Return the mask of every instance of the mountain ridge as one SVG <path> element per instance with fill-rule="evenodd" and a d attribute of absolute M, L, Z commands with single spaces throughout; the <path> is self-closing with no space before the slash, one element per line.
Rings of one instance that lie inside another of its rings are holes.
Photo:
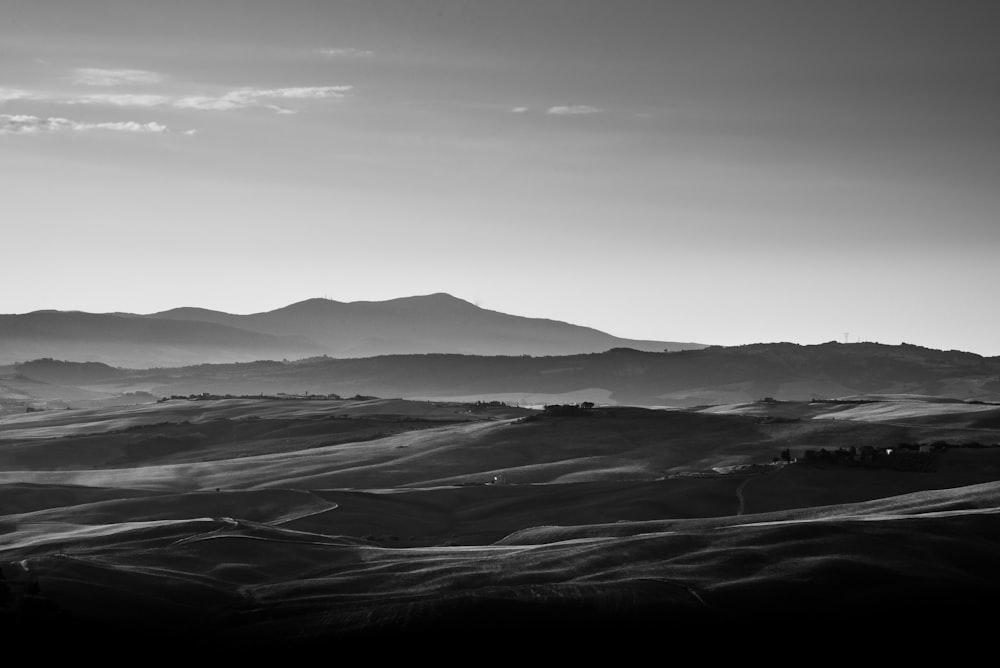
<path fill-rule="evenodd" d="M 116 313 L 96 314 L 77 311 L 36 311 L 31 313 L 0 315 L 0 365 L 47 357 L 81 361 L 99 361 L 115 366 L 145 368 L 206 363 L 248 362 L 260 359 L 282 359 L 324 355 L 339 357 L 369 357 L 390 354 L 451 353 L 486 355 L 542 355 L 596 352 L 622 346 L 654 351 L 700 348 L 704 344 L 667 341 L 626 339 L 592 328 L 550 319 L 525 317 L 485 309 L 451 295 L 441 292 L 381 301 L 341 302 L 324 298 L 311 298 L 272 310 L 248 314 L 235 314 L 196 307 L 183 307 L 147 314 Z"/>

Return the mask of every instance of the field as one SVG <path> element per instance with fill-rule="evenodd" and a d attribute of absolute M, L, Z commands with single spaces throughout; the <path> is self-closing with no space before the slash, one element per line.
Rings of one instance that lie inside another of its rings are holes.
<path fill-rule="evenodd" d="M 883 397 L 854 402 L 764 402 L 678 411 L 616 407 L 544 412 L 500 405 L 378 399 L 344 400 L 263 397 L 258 399 L 177 399 L 132 406 L 47 411 L 4 416 L 0 430 L 0 616 L 21 638 L 112 639 L 191 651 L 259 652 L 358 646 L 384 651 L 427 646 L 457 638 L 487 647 L 529 642 L 565 649 L 588 635 L 607 643 L 670 634 L 688 639 L 737 634 L 808 636 L 848 624 L 851 628 L 984 627 L 997 619 L 989 610 L 1000 594 L 1000 551 L 1000 407 L 919 397 Z M 853 447 L 879 459 L 806 457 Z"/>

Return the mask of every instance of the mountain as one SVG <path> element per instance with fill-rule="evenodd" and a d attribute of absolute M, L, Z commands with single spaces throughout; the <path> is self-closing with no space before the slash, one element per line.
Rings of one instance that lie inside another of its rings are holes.
<path fill-rule="evenodd" d="M 0 365 L 42 357 L 81 361 L 96 361 L 118 366 L 145 367 L 295 358 L 310 356 L 361 357 L 391 354 L 448 353 L 487 355 L 559 355 L 596 352 L 622 346 L 654 351 L 700 348 L 701 344 L 623 339 L 595 329 L 547 319 L 521 317 L 484 309 L 450 295 L 441 293 L 376 302 L 340 302 L 324 299 L 311 299 L 268 312 L 240 315 L 197 308 L 181 308 L 145 315 L 123 313 L 97 314 L 77 312 L 41 311 L 18 315 L 0 315 Z"/>
<path fill-rule="evenodd" d="M 869 395 L 934 395 L 969 401 L 1000 402 L 1000 360 L 958 351 L 942 351 L 910 345 L 828 343 L 816 345 L 777 343 L 655 353 L 619 347 L 602 353 L 555 356 L 481 356 L 450 354 L 392 355 L 352 359 L 316 357 L 290 362 L 265 361 L 129 372 L 103 384 L 99 380 L 86 385 L 90 389 L 141 390 L 162 396 L 210 393 L 219 394 L 300 393 L 497 401 L 526 404 L 591 401 L 600 404 L 691 406 L 753 402 L 768 398 L 780 400 L 828 399 Z M 13 370 L 27 377 L 43 372 L 46 382 L 73 385 L 84 371 L 68 364 L 63 374 L 50 363 L 39 369 L 27 363 Z"/>
<path fill-rule="evenodd" d="M 204 321 L 277 336 L 298 336 L 309 340 L 333 357 L 364 357 L 391 354 L 424 353 L 450 353 L 484 355 L 558 355 L 603 351 L 621 345 L 654 352 L 703 347 L 693 343 L 622 339 L 598 330 L 549 319 L 521 317 L 481 308 L 444 292 L 377 302 L 363 301 L 346 303 L 325 299 L 310 299 L 268 312 L 241 315 L 187 308 L 151 314 L 150 318 Z"/>
<path fill-rule="evenodd" d="M 0 315 L 0 364 L 8 364 L 36 358 L 55 358 L 67 360 L 100 362 L 117 366 L 145 367 L 212 362 L 248 361 L 253 359 L 294 357 L 321 354 L 322 350 L 310 342 L 296 337 L 282 337 L 204 321 L 155 319 L 127 314 L 94 314 L 81 312 L 38 311 L 27 314 Z"/>

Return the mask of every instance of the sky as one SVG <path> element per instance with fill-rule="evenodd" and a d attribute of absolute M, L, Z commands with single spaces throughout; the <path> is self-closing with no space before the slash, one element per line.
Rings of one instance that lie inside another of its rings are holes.
<path fill-rule="evenodd" d="M 734 345 L 763 342 L 879 341 L 1000 355 L 1000 7 L 992 0 L 839 0 L 834 2 L 679 0 L 4 0 L 0 29 L 0 314 L 46 309 L 149 313 L 187 305 L 250 314 L 315 297 L 354 301 L 446 292 L 492 310 L 588 325 L 621 337 Z"/>

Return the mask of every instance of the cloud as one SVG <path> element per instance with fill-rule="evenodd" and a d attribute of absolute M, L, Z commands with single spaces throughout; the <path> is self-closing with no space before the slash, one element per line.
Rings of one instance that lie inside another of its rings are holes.
<path fill-rule="evenodd" d="M 0 114 L 0 135 L 9 134 L 38 134 L 65 131 L 81 131 L 102 130 L 135 133 L 162 133 L 170 131 L 167 126 L 154 122 L 141 123 L 132 121 L 116 122 L 86 123 L 58 117 L 43 118 L 29 115 L 20 115 Z"/>
<path fill-rule="evenodd" d="M 220 97 L 198 96 L 187 97 L 179 99 L 174 102 L 174 106 L 187 109 L 208 110 L 229 110 L 243 108 L 248 105 L 241 100 L 227 95 Z"/>
<path fill-rule="evenodd" d="M 258 97 L 272 98 L 299 99 L 313 99 L 328 98 L 332 97 L 337 98 L 343 97 L 354 87 L 347 85 L 345 86 L 307 87 L 295 87 L 272 89 L 255 90 L 253 94 Z"/>
<path fill-rule="evenodd" d="M 174 107 L 218 111 L 241 109 L 257 106 L 274 107 L 274 105 L 269 105 L 264 101 L 278 99 L 312 99 L 343 98 L 354 87 L 347 85 L 339 86 L 307 87 L 292 87 L 272 89 L 261 89 L 247 88 L 230 91 L 220 96 L 192 96 L 179 99 L 174 102 Z M 280 113 L 294 112 L 278 107 Z"/>
<path fill-rule="evenodd" d="M 104 104 L 118 106 L 152 107 L 164 105 L 171 102 L 170 98 L 162 95 L 144 94 L 91 94 L 63 101 L 67 104 Z"/>
<path fill-rule="evenodd" d="M 132 121 L 126 122 L 109 122 L 86 124 L 88 123 L 77 123 L 74 129 L 79 130 L 86 130 L 99 129 L 128 132 L 153 133 L 161 133 L 169 131 L 168 127 L 162 124 L 155 122 L 140 123 Z"/>
<path fill-rule="evenodd" d="M 528 111 L 528 107 L 522 106 L 518 106 L 520 107 L 515 107 L 511 109 L 512 114 L 513 113 L 525 113 Z"/>
<path fill-rule="evenodd" d="M 604 111 L 603 109 L 587 105 L 568 105 L 566 106 L 556 106 L 550 107 L 547 111 L 548 114 L 557 115 L 583 115 L 600 113 Z"/>
<path fill-rule="evenodd" d="M 36 96 L 32 93 L 20 89 L 16 89 L 0 87 L 0 104 L 8 101 L 22 99 L 31 99 Z"/>
<path fill-rule="evenodd" d="M 350 58 L 354 59 L 371 57 L 375 55 L 373 51 L 360 49 L 349 47 L 341 48 L 326 48 L 316 49 L 315 53 L 333 58 Z"/>
<path fill-rule="evenodd" d="M 68 128 L 73 124 L 71 120 L 60 118 L 49 118 L 45 119 L 28 115 L 20 115 L 0 114 L 0 134 L 35 134 L 45 132 L 50 132 Z"/>
<path fill-rule="evenodd" d="M 157 73 L 143 70 L 129 69 L 77 68 L 75 81 L 79 84 L 91 86 L 114 86 L 126 84 L 154 84 L 163 81 L 163 76 Z"/>

